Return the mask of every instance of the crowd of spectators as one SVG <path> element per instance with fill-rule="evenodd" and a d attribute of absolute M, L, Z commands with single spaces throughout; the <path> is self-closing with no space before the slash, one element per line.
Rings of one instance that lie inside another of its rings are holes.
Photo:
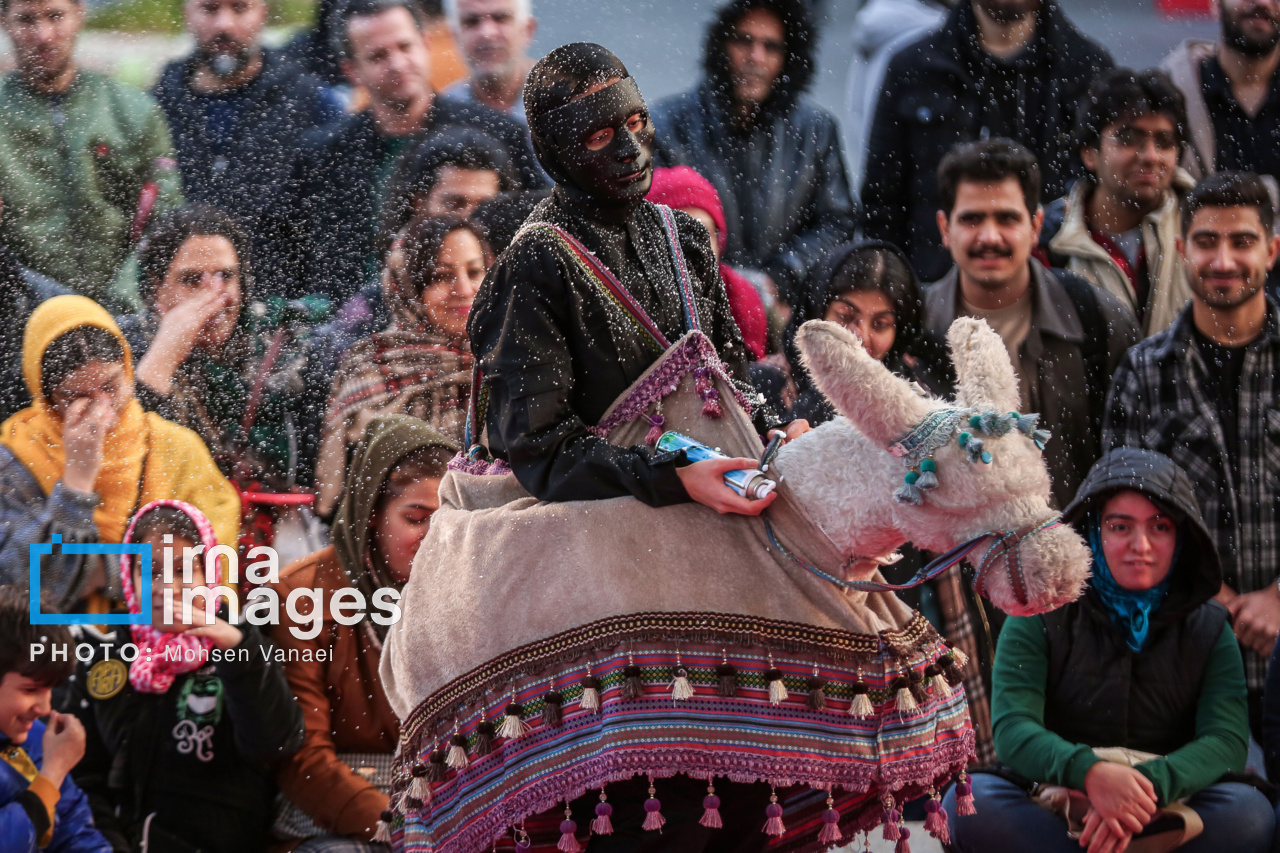
<path fill-rule="evenodd" d="M 279 50 L 263 46 L 268 0 L 184 0 L 193 52 L 165 67 L 149 95 L 76 64 L 86 0 L 0 0 L 16 67 L 0 80 L 0 299 L 12 312 L 0 335 L 0 849 L 25 850 L 375 852 L 399 727 L 378 682 L 379 626 L 326 621 L 306 640 L 290 630 L 294 614 L 267 633 L 226 618 L 97 634 L 94 659 L 69 663 L 17 651 L 70 640 L 67 630 L 26 622 L 32 543 L 132 543 L 202 547 L 270 545 L 299 556 L 274 583 L 278 591 L 402 588 L 429 525 L 449 459 L 462 447 L 476 366 L 471 341 L 512 334 L 535 345 L 551 307 L 512 287 L 514 328 L 468 328 L 468 317 L 498 256 L 504 275 L 537 275 L 548 260 L 513 242 L 527 216 L 572 218 L 575 201 L 535 157 L 523 95 L 537 23 L 529 0 L 323 0 L 313 26 Z M 1137 839 L 1187 850 L 1272 850 L 1280 756 L 1280 664 L 1272 663 L 1280 628 L 1280 237 L 1280 2 L 1219 0 L 1220 38 L 1177 45 L 1160 69 L 1117 68 L 1106 48 L 1079 32 L 1055 0 L 869 0 L 859 13 L 846 116 L 861 150 L 843 151 L 837 116 L 808 100 L 819 36 L 810 0 L 727 0 L 708 22 L 698 82 L 651 105 L 655 173 L 648 198 L 700 221 L 710 240 L 684 248 L 725 290 L 709 297 L 718 346 L 775 410 L 816 426 L 837 416 L 802 367 L 794 341 L 803 322 L 826 319 L 854 331 L 872 357 L 936 395 L 956 390 L 944 334 L 956 317 L 982 318 L 1001 336 L 1019 379 L 1020 412 L 1039 412 L 1054 504 L 1090 543 L 1094 574 L 1081 601 L 1038 618 L 982 612 L 955 571 L 909 599 L 976 663 L 964 684 L 978 737 L 977 814 L 954 819 L 950 843 L 960 851 L 1067 850 L 1118 853 Z M 203 576 L 144 587 L 136 560 L 54 551 L 40 570 L 46 606 L 76 613 L 156 612 Z M 156 654 L 169 647 L 226 652 L 213 664 L 129 662 L 121 653 L 126 640 Z M 597 255 L 618 270 L 662 264 L 601 228 Z M 599 416 L 615 397 L 604 379 L 553 403 Z M 689 500 L 674 476 L 627 487 L 656 505 Z M 908 578 L 927 556 L 908 549 L 889 579 Z M 499 429 L 490 450 L 539 457 Z M 574 475 L 549 468 L 537 475 L 552 496 Z"/>

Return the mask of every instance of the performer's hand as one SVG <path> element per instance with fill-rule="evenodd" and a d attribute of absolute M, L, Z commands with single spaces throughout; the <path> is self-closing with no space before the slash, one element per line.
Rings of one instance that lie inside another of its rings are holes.
<path fill-rule="evenodd" d="M 809 432 L 813 429 L 809 422 L 805 419 L 797 419 L 790 422 L 783 427 L 785 435 L 785 440 L 789 442 Z"/>
<path fill-rule="evenodd" d="M 757 460 L 745 458 L 706 459 L 677 469 L 677 473 L 691 499 L 722 514 L 758 515 L 776 499 L 776 491 L 759 500 L 751 500 L 739 495 L 724 482 L 723 475 L 729 471 L 756 468 Z"/>

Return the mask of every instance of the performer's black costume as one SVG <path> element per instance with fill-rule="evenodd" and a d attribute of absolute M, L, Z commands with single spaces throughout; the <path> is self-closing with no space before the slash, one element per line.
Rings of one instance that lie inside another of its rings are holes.
<path fill-rule="evenodd" d="M 476 300 L 468 328 L 489 398 L 486 427 L 490 452 L 508 461 L 523 487 L 543 500 L 600 499 L 631 495 L 655 507 L 689 500 L 675 470 L 684 454 L 659 453 L 643 446 L 616 447 L 587 431 L 659 355 L 649 342 L 623 319 L 594 282 L 546 241 L 517 240 L 492 268 Z M 547 221 L 571 233 L 617 277 L 672 342 L 685 330 L 675 272 L 656 206 L 643 201 L 651 183 L 654 130 L 644 100 L 621 61 L 598 45 L 570 44 L 553 51 L 532 70 L 523 94 L 536 152 L 544 168 L 558 183 L 551 197 L 536 207 L 527 224 Z M 754 403 L 758 396 L 747 383 L 746 350 L 732 317 L 706 231 L 690 217 L 676 213 L 677 230 L 696 293 L 704 328 L 730 372 Z M 771 411 L 757 405 L 754 421 L 762 433 L 777 423 Z M 598 150 L 588 148 L 587 138 L 601 130 L 612 130 L 612 138 Z M 616 80 L 593 94 L 573 99 L 593 85 Z M 628 126 L 629 118 L 641 115 L 643 127 Z"/>

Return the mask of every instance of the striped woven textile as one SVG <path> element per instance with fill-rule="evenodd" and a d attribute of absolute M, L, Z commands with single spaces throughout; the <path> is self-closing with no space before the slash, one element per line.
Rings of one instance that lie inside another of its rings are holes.
<path fill-rule="evenodd" d="M 770 850 L 817 850 L 829 791 L 844 837 L 879 824 L 886 795 L 903 802 L 942 786 L 966 765 L 975 745 L 963 693 L 938 674 L 944 663 L 955 678 L 948 649 L 920 615 L 904 629 L 871 636 L 739 616 L 708 614 L 641 614 L 587 625 L 520 649 L 459 678 L 428 698 L 403 725 L 394 801 L 400 806 L 392 829 L 396 849 L 418 853 L 477 853 L 512 835 L 525 820 L 610 783 L 635 776 L 652 776 L 661 797 L 661 779 L 679 774 L 707 780 L 764 781 L 779 788 L 785 831 L 771 841 Z M 858 683 L 864 684 L 875 711 L 869 718 L 850 715 Z M 492 737 L 513 709 L 528 729 L 516 738 Z M 445 768 L 445 755 L 465 738 L 467 765 Z M 677 674 L 686 677 L 693 696 L 679 700 L 672 695 Z M 598 684 L 599 710 L 583 707 L 584 688 Z M 768 683 L 780 675 L 787 697 L 775 702 Z M 558 705 L 560 721 L 543 722 L 548 698 Z M 735 695 L 723 696 L 722 677 L 728 664 Z M 920 700 L 914 711 L 899 708 L 908 691 Z M 578 840 L 585 845 L 590 828 L 583 826 Z M 810 702 L 817 690 L 825 702 Z"/>

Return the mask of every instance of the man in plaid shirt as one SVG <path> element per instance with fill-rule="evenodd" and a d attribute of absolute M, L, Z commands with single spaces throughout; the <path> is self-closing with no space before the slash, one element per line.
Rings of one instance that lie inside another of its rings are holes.
<path fill-rule="evenodd" d="M 1280 307 L 1266 297 L 1263 284 L 1280 251 L 1280 238 L 1273 236 L 1274 209 L 1265 185 L 1254 173 L 1220 172 L 1203 180 L 1184 200 L 1180 247 L 1194 298 L 1169 329 L 1129 349 L 1113 378 L 1103 430 L 1103 452 L 1124 445 L 1153 449 L 1172 457 L 1190 476 L 1223 565 L 1224 583 L 1216 599 L 1229 608 L 1236 634 L 1245 649 L 1251 711 L 1256 715 L 1267 662 L 1280 628 L 1280 514 L 1277 510 L 1277 486 L 1280 481 Z"/>

